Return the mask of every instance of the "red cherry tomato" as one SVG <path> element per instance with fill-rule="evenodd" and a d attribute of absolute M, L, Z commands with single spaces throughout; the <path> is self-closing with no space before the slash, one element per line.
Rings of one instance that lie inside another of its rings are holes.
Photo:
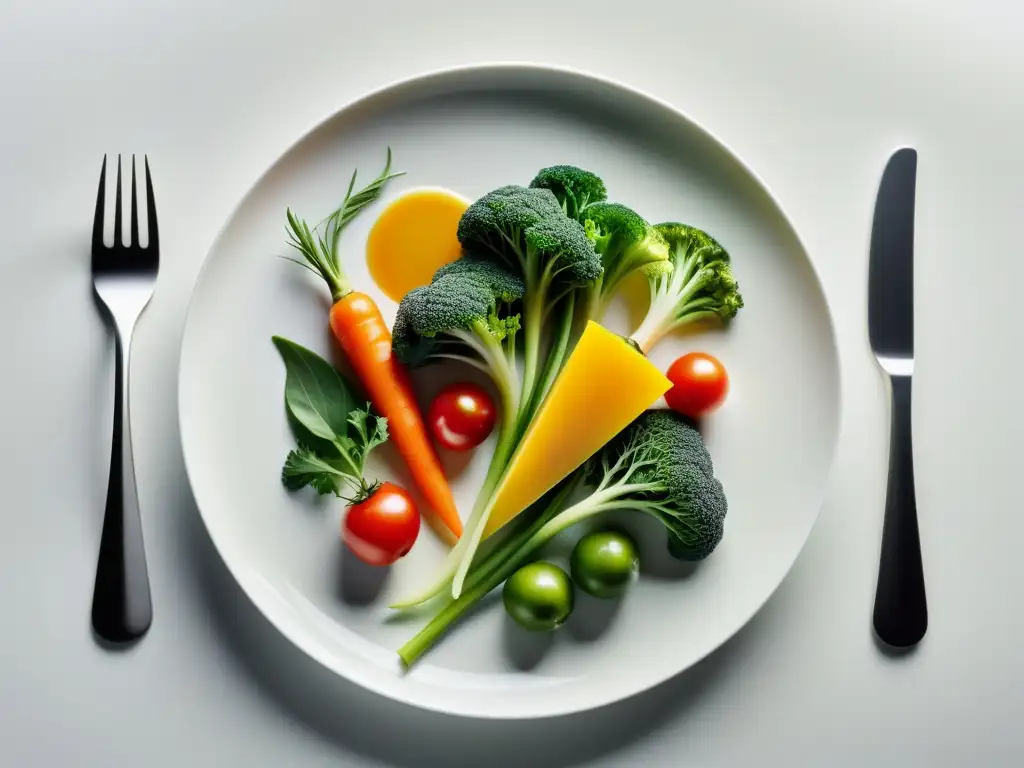
<path fill-rule="evenodd" d="M 433 401 L 428 411 L 428 422 L 434 438 L 440 445 L 455 451 L 467 451 L 481 444 L 493 429 L 496 421 L 496 407 L 491 397 L 483 388 L 471 383 L 456 383 L 444 388 Z"/>
<path fill-rule="evenodd" d="M 414 501 L 406 490 L 389 482 L 383 482 L 371 496 L 349 508 L 342 525 L 342 536 L 345 543 L 358 558 L 371 565 L 380 566 L 392 564 L 410 551 L 418 535 L 420 527 L 420 517 Z"/>
<path fill-rule="evenodd" d="M 721 362 L 711 355 L 703 353 L 689 353 L 677 359 L 669 368 L 666 375 L 673 385 L 665 396 L 666 401 L 673 410 L 692 418 L 698 418 L 716 409 L 726 398 L 729 388 L 729 381 L 727 373 Z"/>

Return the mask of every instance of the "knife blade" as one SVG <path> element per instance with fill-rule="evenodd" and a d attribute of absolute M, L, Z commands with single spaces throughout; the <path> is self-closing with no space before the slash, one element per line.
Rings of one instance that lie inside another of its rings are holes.
<path fill-rule="evenodd" d="M 868 326 L 870 342 L 878 363 L 889 379 L 891 395 L 891 420 L 888 477 L 880 557 L 873 616 L 874 629 L 879 639 L 893 647 L 906 648 L 918 643 L 926 632 L 928 619 L 914 480 L 911 411 L 911 385 L 914 347 L 913 292 L 914 230 L 917 153 L 913 148 L 901 148 L 891 156 L 884 171 L 876 200 L 870 245 L 868 292 Z"/>

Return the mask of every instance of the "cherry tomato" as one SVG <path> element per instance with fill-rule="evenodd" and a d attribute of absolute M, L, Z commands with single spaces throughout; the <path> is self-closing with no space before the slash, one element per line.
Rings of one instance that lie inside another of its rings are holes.
<path fill-rule="evenodd" d="M 488 392 L 475 384 L 464 382 L 450 385 L 443 389 L 432 402 L 428 414 L 428 422 L 435 440 L 444 447 L 456 451 L 468 451 L 483 442 L 493 429 L 496 421 L 496 407 Z"/>
<path fill-rule="evenodd" d="M 665 396 L 666 401 L 672 409 L 688 417 L 697 418 L 714 410 L 725 400 L 729 389 L 729 381 L 727 373 L 721 362 L 709 354 L 696 352 L 687 354 L 677 359 L 669 368 L 666 375 L 673 385 Z"/>
<path fill-rule="evenodd" d="M 342 525 L 342 536 L 345 543 L 358 558 L 371 565 L 380 566 L 392 564 L 410 551 L 418 535 L 420 527 L 420 517 L 414 501 L 406 490 L 389 482 L 384 482 L 366 499 L 349 508 Z"/>

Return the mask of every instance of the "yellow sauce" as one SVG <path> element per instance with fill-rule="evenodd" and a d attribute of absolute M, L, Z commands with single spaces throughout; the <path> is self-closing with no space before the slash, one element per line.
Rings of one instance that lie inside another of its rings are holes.
<path fill-rule="evenodd" d="M 368 237 L 366 253 L 370 275 L 377 285 L 389 298 L 398 301 L 412 289 L 429 283 L 435 271 L 441 266 L 459 258 L 461 251 L 456 235 L 458 221 L 470 203 L 456 194 L 440 189 L 413 190 L 396 200 L 385 209 L 374 224 Z"/>

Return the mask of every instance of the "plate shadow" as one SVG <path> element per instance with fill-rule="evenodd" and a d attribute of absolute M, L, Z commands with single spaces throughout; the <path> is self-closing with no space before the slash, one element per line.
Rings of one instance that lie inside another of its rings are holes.
<path fill-rule="evenodd" d="M 628 746 L 671 721 L 686 715 L 757 639 L 758 616 L 717 651 L 687 671 L 637 696 L 592 711 L 541 720 L 507 721 L 457 717 L 425 711 L 384 698 L 332 674 L 289 643 L 254 607 L 228 572 L 210 540 L 189 493 L 185 492 L 188 502 L 182 510 L 180 544 L 197 602 L 207 607 L 212 628 L 257 694 L 324 740 L 378 762 L 403 768 L 476 768 L 481 765 L 497 768 L 526 765 L 559 767 L 578 765 Z M 526 671 L 542 662 L 550 636 L 523 639 L 512 631 L 519 627 L 507 628 L 504 640 L 513 662 Z M 614 606 L 599 606 L 607 611 L 594 636 L 598 637 L 614 619 Z M 590 625 L 576 641 L 588 641 Z M 353 599 L 365 599 L 366 593 L 360 591 Z M 342 576 L 347 564 L 339 562 Z"/>

